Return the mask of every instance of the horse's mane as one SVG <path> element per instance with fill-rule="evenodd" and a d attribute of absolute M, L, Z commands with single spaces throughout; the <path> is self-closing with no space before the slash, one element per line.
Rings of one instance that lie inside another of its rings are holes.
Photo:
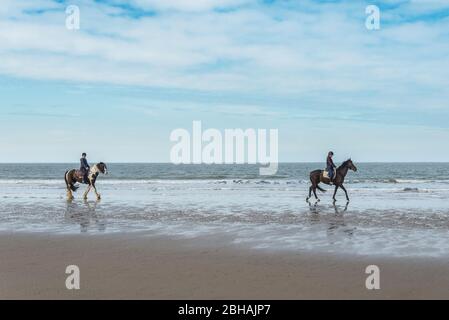
<path fill-rule="evenodd" d="M 107 166 L 104 162 L 100 162 L 95 165 L 99 166 L 103 166 L 107 171 Z"/>
<path fill-rule="evenodd" d="M 350 159 L 349 159 L 345 161 L 336 169 L 344 168 L 343 167 L 347 166 L 347 164 L 352 160 Z"/>
<path fill-rule="evenodd" d="M 99 162 L 94 165 L 94 166 L 98 168 L 99 166 L 103 166 L 106 167 L 106 164 L 103 162 Z"/>

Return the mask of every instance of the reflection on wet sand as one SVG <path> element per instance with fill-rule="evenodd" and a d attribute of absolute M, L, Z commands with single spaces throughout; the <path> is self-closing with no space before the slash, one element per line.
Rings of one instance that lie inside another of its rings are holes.
<path fill-rule="evenodd" d="M 382 202 L 377 189 L 369 190 L 369 196 L 362 190 L 347 206 L 343 200 L 332 204 L 331 199 L 324 199 L 318 203 L 304 203 L 302 196 L 295 196 L 296 189 L 282 190 L 282 196 L 276 193 L 277 186 L 263 186 L 250 190 L 244 184 L 215 190 L 210 189 L 210 184 L 186 181 L 180 188 L 179 183 L 142 183 L 127 190 L 112 185 L 104 185 L 108 198 L 100 202 L 76 200 L 67 203 L 59 187 L 36 188 L 37 184 L 16 184 L 2 189 L 6 196 L 0 196 L 0 231 L 29 232 L 74 233 L 92 234 L 101 233 L 136 232 L 185 238 L 222 235 L 232 238 L 234 243 L 256 248 L 366 254 L 385 254 L 395 256 L 449 256 L 449 223 L 447 205 L 439 203 L 434 207 L 429 206 L 435 202 L 421 199 L 420 194 L 400 193 L 401 199 L 385 199 L 389 194 L 382 190 Z M 191 185 L 191 192 L 181 192 L 185 185 Z M 416 201 L 422 201 L 423 208 L 415 206 Z M 428 197 L 433 195 L 421 193 Z"/>
<path fill-rule="evenodd" d="M 80 224 L 80 232 L 87 232 L 90 226 L 94 225 L 98 231 L 106 231 L 106 219 L 96 214 L 96 210 L 97 204 L 101 201 L 91 201 L 83 200 L 83 206 L 72 200 L 68 200 L 67 202 L 65 214 L 65 220 L 70 223 Z"/>
<path fill-rule="evenodd" d="M 345 217 L 344 213 L 346 212 L 348 208 L 349 202 L 346 202 L 345 206 L 337 206 L 334 201 L 333 208 L 336 214 L 329 220 L 328 224 L 327 233 L 328 237 L 336 237 L 341 236 L 348 237 L 352 237 L 356 228 L 353 226 L 348 226 L 345 221 Z M 335 239 L 338 241 L 339 239 Z"/>
<path fill-rule="evenodd" d="M 343 206 L 336 205 L 335 201 L 331 207 L 333 211 L 329 210 L 329 206 L 321 205 L 320 206 L 320 202 L 316 202 L 312 203 L 308 200 L 309 209 L 312 214 L 309 217 L 309 222 L 313 224 L 325 222 L 327 225 L 326 232 L 330 243 L 341 241 L 341 237 L 352 237 L 354 233 L 355 227 L 348 226 L 345 221 L 344 213 L 348 210 L 349 202 L 348 202 Z"/>

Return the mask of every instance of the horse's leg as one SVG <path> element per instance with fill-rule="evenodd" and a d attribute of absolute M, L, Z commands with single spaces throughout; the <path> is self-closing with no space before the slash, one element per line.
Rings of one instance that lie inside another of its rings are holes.
<path fill-rule="evenodd" d="M 71 191 L 70 185 L 67 185 L 67 196 L 68 200 L 73 200 L 74 197 L 73 196 L 72 189 Z"/>
<path fill-rule="evenodd" d="M 309 194 L 307 198 L 306 199 L 307 202 L 311 197 L 312 191 L 312 186 L 310 186 L 309 190 Z"/>
<path fill-rule="evenodd" d="M 350 201 L 348 195 L 348 194 L 344 186 L 343 185 L 339 186 L 344 190 L 346 197 L 347 201 L 349 202 Z"/>
<path fill-rule="evenodd" d="M 316 186 L 313 186 L 313 192 L 315 197 L 317 201 L 320 201 L 318 197 L 317 198 L 316 190 Z"/>
<path fill-rule="evenodd" d="M 335 197 L 339 186 L 337 185 L 336 184 L 334 192 L 333 197 L 334 202 L 337 201 Z"/>
<path fill-rule="evenodd" d="M 311 185 L 309 189 L 309 194 L 307 198 L 306 199 L 307 202 L 311 197 L 312 195 L 312 189 L 313 191 L 315 187 L 316 189 L 316 180 L 315 175 L 314 177 L 311 173 L 310 178 Z M 316 193 L 315 196 L 316 198 Z"/>
<path fill-rule="evenodd" d="M 84 194 L 83 198 L 86 199 L 87 199 L 87 196 L 91 189 L 91 185 L 89 184 Z"/>
<path fill-rule="evenodd" d="M 94 183 L 92 186 L 96 195 L 98 201 L 99 200 L 101 199 L 101 195 L 97 192 L 97 190 Z"/>

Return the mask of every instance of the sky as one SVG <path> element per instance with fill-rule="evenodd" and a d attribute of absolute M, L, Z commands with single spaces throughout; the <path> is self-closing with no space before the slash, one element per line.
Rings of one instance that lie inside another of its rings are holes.
<path fill-rule="evenodd" d="M 351 157 L 355 162 L 378 161 L 449 161 L 449 0 L 334 1 L 190 0 L 70 0 L 2 0 L 0 7 L 0 162 L 77 162 L 82 152 L 87 152 L 90 162 L 170 162 L 170 132 L 180 127 L 192 131 L 192 121 L 200 120 L 204 128 L 279 129 L 279 158 L 281 162 L 324 161 L 329 150 L 334 151 L 336 163 Z M 380 30 L 366 29 L 366 7 L 371 3 L 380 8 Z M 80 8 L 80 30 L 66 29 L 66 9 L 71 4 Z"/>

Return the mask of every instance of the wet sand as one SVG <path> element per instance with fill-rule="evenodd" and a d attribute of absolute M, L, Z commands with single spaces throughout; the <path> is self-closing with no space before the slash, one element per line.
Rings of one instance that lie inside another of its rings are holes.
<path fill-rule="evenodd" d="M 160 237 L 150 237 L 140 234 L 78 235 L 14 234 L 2 233 L 0 237 L 0 299 L 7 299 L 400 299 L 449 299 L 449 266 L 446 259 L 416 258 L 387 258 L 293 252 L 277 252 L 240 248 L 218 238 L 199 238 L 192 240 L 179 240 Z M 81 290 L 67 290 L 65 286 L 65 267 L 72 264 L 79 265 L 81 276 Z M 365 285 L 365 267 L 374 263 L 380 267 L 380 290 L 366 290 Z"/>

